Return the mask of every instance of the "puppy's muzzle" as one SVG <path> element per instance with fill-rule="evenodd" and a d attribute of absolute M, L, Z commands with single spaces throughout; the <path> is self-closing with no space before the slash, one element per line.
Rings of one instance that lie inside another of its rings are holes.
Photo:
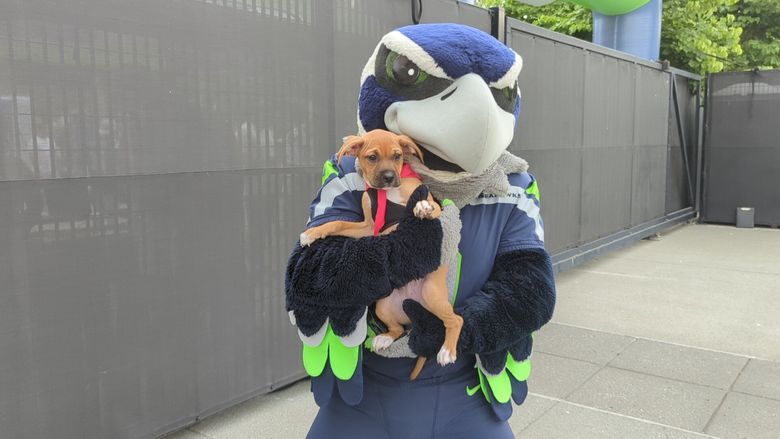
<path fill-rule="evenodd" d="M 378 178 L 380 184 L 376 186 L 381 188 L 388 187 L 396 187 L 400 185 L 400 181 L 398 175 L 395 171 L 390 170 L 386 170 L 379 173 Z"/>

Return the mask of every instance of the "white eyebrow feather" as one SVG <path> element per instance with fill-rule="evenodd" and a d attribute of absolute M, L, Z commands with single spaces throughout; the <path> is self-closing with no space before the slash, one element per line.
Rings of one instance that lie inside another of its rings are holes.
<path fill-rule="evenodd" d="M 364 68 L 361 77 L 361 86 L 367 78 L 375 73 L 375 65 L 376 59 L 379 49 L 383 44 L 390 50 L 405 56 L 428 74 L 435 77 L 452 80 L 428 53 L 416 43 L 405 35 L 398 31 L 392 31 L 383 37 L 375 49 Z"/>
<path fill-rule="evenodd" d="M 514 86 L 521 71 L 523 66 L 523 62 L 522 58 L 519 54 L 515 53 L 515 60 L 513 64 L 510 68 L 502 77 L 495 81 L 488 84 L 489 86 L 494 88 L 501 89 L 508 87 Z"/>

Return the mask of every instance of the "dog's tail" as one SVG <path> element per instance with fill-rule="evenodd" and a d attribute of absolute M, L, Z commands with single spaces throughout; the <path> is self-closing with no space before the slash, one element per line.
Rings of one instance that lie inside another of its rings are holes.
<path fill-rule="evenodd" d="M 426 357 L 419 356 L 415 365 L 415 366 L 410 374 L 410 380 L 412 381 L 416 379 L 423 368 L 425 364 L 426 360 Z"/>

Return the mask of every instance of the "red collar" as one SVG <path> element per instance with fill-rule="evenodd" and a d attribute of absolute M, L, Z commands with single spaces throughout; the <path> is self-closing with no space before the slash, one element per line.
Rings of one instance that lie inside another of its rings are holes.
<path fill-rule="evenodd" d="M 387 193 L 385 189 L 376 189 L 377 193 L 377 210 L 376 217 L 374 220 L 374 230 L 373 232 L 374 236 L 378 236 L 386 221 L 387 201 Z M 415 178 L 420 179 L 419 175 L 416 173 L 408 163 L 404 163 L 400 175 L 401 178 Z M 371 187 L 366 183 L 366 188 L 367 190 Z"/>
<path fill-rule="evenodd" d="M 421 179 L 420 177 L 412 168 L 408 163 L 404 163 L 402 167 L 401 173 L 400 176 L 402 178 L 414 178 Z"/>

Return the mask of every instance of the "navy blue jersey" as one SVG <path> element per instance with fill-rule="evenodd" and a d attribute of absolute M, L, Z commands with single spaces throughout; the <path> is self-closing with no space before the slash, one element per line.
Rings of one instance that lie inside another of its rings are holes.
<path fill-rule="evenodd" d="M 490 275 L 496 255 L 511 251 L 526 249 L 544 249 L 544 235 L 536 180 L 528 173 L 509 174 L 510 189 L 508 195 L 500 197 L 482 194 L 460 210 L 462 226 L 459 248 L 461 255 L 459 282 L 457 289 L 456 306 L 480 290 Z M 363 221 L 362 200 L 365 183 L 355 170 L 355 157 L 344 157 L 339 166 L 333 157 L 324 167 L 323 184 L 310 207 L 308 227 L 312 227 L 335 220 Z M 414 359 L 388 359 L 368 353 L 364 358 L 364 365 L 406 380 Z M 458 370 L 473 365 L 473 357 L 469 361 L 461 356 L 456 364 L 461 363 L 461 367 L 446 367 L 439 371 L 429 370 L 438 367 L 434 361 L 428 361 L 420 378 Z"/>

